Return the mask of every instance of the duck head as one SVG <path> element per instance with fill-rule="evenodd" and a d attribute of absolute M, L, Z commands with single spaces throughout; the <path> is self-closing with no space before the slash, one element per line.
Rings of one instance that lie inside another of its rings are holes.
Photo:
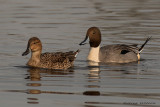
<path fill-rule="evenodd" d="M 99 29 L 100 28 L 94 27 L 90 27 L 92 28 L 89 28 L 86 34 L 86 35 L 85 39 L 78 45 L 84 45 L 87 43 L 85 43 L 87 40 L 89 36 L 89 38 L 90 47 L 98 47 L 100 45 L 101 41 L 101 33 Z"/>
<path fill-rule="evenodd" d="M 32 52 L 36 52 L 40 51 L 41 53 L 42 48 L 42 44 L 39 38 L 35 37 L 33 37 L 29 39 L 28 42 L 27 48 L 26 51 L 21 55 L 24 56 L 30 53 L 30 49 L 31 51 Z"/>

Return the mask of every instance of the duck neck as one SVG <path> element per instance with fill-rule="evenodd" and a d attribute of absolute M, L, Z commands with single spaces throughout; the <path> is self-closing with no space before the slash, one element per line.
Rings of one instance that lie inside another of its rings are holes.
<path fill-rule="evenodd" d="M 28 63 L 28 65 L 32 66 L 36 66 L 40 61 L 40 59 L 41 51 L 35 51 L 37 52 L 32 52 L 31 57 Z"/>
<path fill-rule="evenodd" d="M 88 60 L 96 62 L 99 62 L 99 54 L 100 46 L 96 47 L 90 47 L 90 50 L 88 56 Z"/>

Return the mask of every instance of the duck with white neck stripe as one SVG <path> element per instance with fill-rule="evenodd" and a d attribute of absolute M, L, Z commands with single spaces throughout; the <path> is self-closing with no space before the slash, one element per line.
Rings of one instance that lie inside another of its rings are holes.
<path fill-rule="evenodd" d="M 147 39 L 143 45 L 139 48 L 138 49 L 137 44 L 130 45 L 122 44 L 108 45 L 101 47 L 100 48 L 101 38 L 101 33 L 99 29 L 100 28 L 94 27 L 90 27 L 92 28 L 89 28 L 86 34 L 85 40 L 80 43 L 79 45 L 85 45 L 85 43 L 89 37 L 90 50 L 87 59 L 91 61 L 98 62 L 115 63 L 125 63 L 134 62 L 140 60 L 140 54 L 142 51 L 147 42 L 151 39 L 151 37 L 147 38 Z"/>

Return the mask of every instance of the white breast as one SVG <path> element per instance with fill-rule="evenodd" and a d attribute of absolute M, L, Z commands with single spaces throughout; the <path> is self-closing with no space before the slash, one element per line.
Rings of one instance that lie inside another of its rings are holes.
<path fill-rule="evenodd" d="M 88 57 L 87 59 L 91 61 L 97 62 L 101 62 L 99 60 L 99 52 L 100 46 L 96 47 L 95 49 L 95 47 L 91 47 L 89 52 Z"/>

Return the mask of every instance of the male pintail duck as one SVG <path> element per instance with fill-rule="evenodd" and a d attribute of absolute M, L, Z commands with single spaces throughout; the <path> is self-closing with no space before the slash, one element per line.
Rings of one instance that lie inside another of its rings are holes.
<path fill-rule="evenodd" d="M 72 51 L 68 52 L 63 52 L 47 53 L 49 52 L 45 53 L 41 53 L 42 51 L 42 44 L 39 38 L 35 37 L 33 37 L 29 39 L 26 51 L 21 55 L 24 56 L 28 54 L 29 54 L 29 53 L 31 49 L 31 57 L 28 62 L 27 65 L 33 67 L 41 68 L 56 69 L 64 69 L 64 70 L 69 68 L 72 67 L 77 54 L 79 53 L 79 50 L 78 50 L 75 52 Z"/>
<path fill-rule="evenodd" d="M 139 48 L 138 49 L 137 44 L 131 45 L 120 44 L 110 45 L 104 46 L 100 48 L 101 38 L 101 33 L 99 29 L 100 28 L 94 27 L 90 27 L 92 28 L 89 28 L 86 34 L 85 40 L 80 43 L 79 45 L 84 45 L 89 36 L 90 50 L 88 56 L 88 60 L 96 62 L 101 62 L 112 63 L 110 62 L 117 63 L 127 63 L 136 61 L 140 60 L 140 54 L 142 51 L 147 42 L 151 39 L 151 37 L 147 38 L 147 39 L 143 45 Z"/>

